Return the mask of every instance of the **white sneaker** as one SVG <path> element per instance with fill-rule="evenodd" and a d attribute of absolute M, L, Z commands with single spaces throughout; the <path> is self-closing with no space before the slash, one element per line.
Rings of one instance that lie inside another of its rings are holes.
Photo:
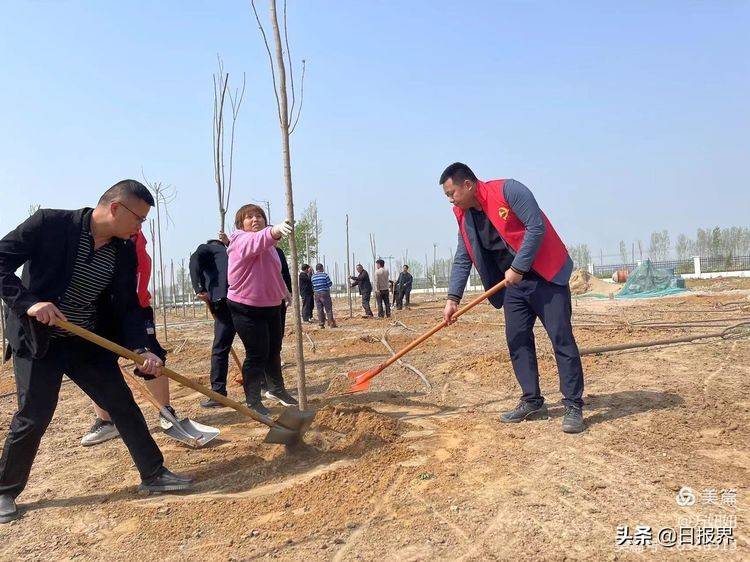
<path fill-rule="evenodd" d="M 91 446 L 119 437 L 119 432 L 116 427 L 111 421 L 107 421 L 97 418 L 89 431 L 81 440 L 81 446 Z"/>

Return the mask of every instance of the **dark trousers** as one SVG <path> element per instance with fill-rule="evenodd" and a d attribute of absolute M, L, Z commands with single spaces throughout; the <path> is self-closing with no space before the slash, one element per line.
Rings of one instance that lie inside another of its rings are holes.
<path fill-rule="evenodd" d="M 283 389 L 283 377 L 281 373 L 281 349 L 282 345 L 281 312 L 281 306 L 265 307 L 255 307 L 228 300 L 228 305 L 231 312 L 233 323 L 237 333 L 244 345 L 246 354 L 242 369 L 244 382 L 244 389 L 247 401 L 252 403 L 260 400 L 261 386 L 265 383 L 272 382 L 268 389 L 272 391 L 281 389 L 274 387 L 281 381 Z"/>
<path fill-rule="evenodd" d="M 313 316 L 314 300 L 313 293 L 301 295 L 302 305 L 302 320 L 306 322 L 312 320 Z"/>
<path fill-rule="evenodd" d="M 232 319 L 231 313 L 228 307 L 226 299 L 222 299 L 211 306 L 215 316 L 214 329 L 214 336 L 212 348 L 210 380 L 211 380 L 211 389 L 225 396 L 227 395 L 227 378 L 230 352 L 236 332 Z"/>
<path fill-rule="evenodd" d="M 332 303 L 330 291 L 318 291 L 314 293 L 315 302 L 318 318 L 318 322 L 320 326 L 324 326 L 327 317 L 329 324 L 333 324 L 334 320 Z"/>
<path fill-rule="evenodd" d="M 370 304 L 371 298 L 371 291 L 366 291 L 361 293 L 361 297 L 362 305 L 364 312 L 366 316 L 372 317 L 373 315 Z"/>
<path fill-rule="evenodd" d="M 378 311 L 378 317 L 382 318 L 384 315 L 388 317 L 392 316 L 391 315 L 390 300 L 390 295 L 388 290 L 381 290 L 375 292 Z M 383 305 L 385 305 L 385 315 L 384 313 L 384 309 Z"/>
<path fill-rule="evenodd" d="M 52 339 L 47 355 L 39 359 L 31 359 L 14 356 L 14 370 L 17 393 L 18 410 L 12 419 L 0 460 L 0 494 L 19 495 L 25 487 L 41 440 L 55 412 L 63 374 L 65 374 L 97 404 L 109 413 L 143 480 L 157 475 L 163 467 L 163 457 L 152 437 L 143 416 L 123 378 L 114 355 L 78 338 Z"/>
<path fill-rule="evenodd" d="M 527 273 L 518 285 L 507 289 L 503 304 L 506 327 L 506 337 L 515 374 L 523 393 L 521 400 L 539 405 L 544 402 L 539 385 L 539 375 L 533 328 L 537 318 L 541 321 L 552 343 L 557 365 L 563 405 L 583 407 L 582 395 L 584 387 L 584 378 L 579 351 L 573 335 L 571 297 L 569 287 L 552 284 L 533 273 Z"/>
<path fill-rule="evenodd" d="M 400 294 L 401 297 L 404 301 L 405 306 L 408 307 L 410 306 L 410 298 L 411 288 L 407 288 L 409 289 L 402 289 L 402 291 Z"/>

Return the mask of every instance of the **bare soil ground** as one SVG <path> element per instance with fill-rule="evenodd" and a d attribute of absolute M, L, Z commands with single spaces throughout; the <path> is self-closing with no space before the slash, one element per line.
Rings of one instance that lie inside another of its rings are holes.
<path fill-rule="evenodd" d="M 120 439 L 87 449 L 78 444 L 93 420 L 89 401 L 74 384 L 64 384 L 55 417 L 44 439 L 27 490 L 18 498 L 25 517 L 0 528 L 1 559 L 211 560 L 269 558 L 296 560 L 414 560 L 705 559 L 748 560 L 750 468 L 750 338 L 733 337 L 584 357 L 586 433 L 563 435 L 556 368 L 548 339 L 540 327 L 537 340 L 543 391 L 551 408 L 551 419 L 506 426 L 498 422 L 499 413 L 514 406 L 519 395 L 504 339 L 502 313 L 484 304 L 404 358 L 430 378 L 431 390 L 412 372 L 394 365 L 375 379 L 369 392 L 345 397 L 331 392 L 344 372 L 375 366 L 388 355 L 380 339 L 388 328 L 388 342 L 397 349 L 440 320 L 443 300 L 420 297 L 411 310 L 395 311 L 391 321 L 372 319 L 348 319 L 348 307 L 337 301 L 338 330 L 304 326 L 317 348 L 306 345 L 308 387 L 317 418 L 302 447 L 292 450 L 262 443 L 264 428 L 228 409 L 205 411 L 198 406 L 201 395 L 173 384 L 173 404 L 182 415 L 222 428 L 221 436 L 205 449 L 192 450 L 168 439 L 158 428 L 156 413 L 148 403 L 139 401 L 172 470 L 193 475 L 198 481 L 192 494 L 141 496 L 135 493 L 139 478 Z M 721 291 L 703 285 L 701 291 L 657 300 L 629 301 L 578 299 L 574 302 L 575 333 L 581 347 L 658 339 L 719 330 L 750 316 L 749 291 L 722 282 Z M 699 516 L 735 516 L 735 549 L 723 551 L 698 549 L 620 550 L 614 544 L 618 525 L 645 526 L 675 528 Z M 169 366 L 206 384 L 208 379 L 211 324 L 203 322 L 171 327 Z M 4 435 L 15 407 L 12 373 L 7 364 L 0 376 L 0 429 Z M 295 388 L 293 337 L 287 336 L 284 352 L 288 388 Z M 692 506 L 679 507 L 674 498 L 682 486 L 690 486 L 701 498 Z M 717 489 L 718 499 L 704 503 L 706 489 Z M 231 385 L 230 394 L 240 399 L 241 389 Z M 397 319 L 416 332 L 392 324 Z"/>

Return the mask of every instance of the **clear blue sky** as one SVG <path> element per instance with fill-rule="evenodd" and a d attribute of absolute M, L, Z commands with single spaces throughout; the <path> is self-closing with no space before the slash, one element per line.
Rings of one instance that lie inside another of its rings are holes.
<path fill-rule="evenodd" d="M 421 262 L 435 241 L 443 258 L 455 244 L 456 225 L 436 179 L 445 165 L 461 159 L 482 178 L 515 177 L 529 186 L 568 244 L 589 243 L 593 253 L 616 253 L 619 240 L 646 240 L 654 229 L 694 235 L 696 227 L 749 225 L 750 100 L 750 2 L 568 2 L 290 1 L 289 18 L 293 59 L 308 59 L 303 118 L 293 140 L 293 171 L 297 211 L 316 198 L 325 230 L 320 247 L 329 262 L 344 259 L 344 213 L 350 214 L 353 251 L 364 259 L 369 253 L 368 233 L 375 233 L 382 254 L 400 256 L 405 248 Z M 0 23 L 0 46 L 2 133 L 0 137 L 0 229 L 3 234 L 25 218 L 30 204 L 71 209 L 95 203 L 100 193 L 119 178 L 147 176 L 176 186 L 179 194 L 170 211 L 175 223 L 166 233 L 165 254 L 181 258 L 216 231 L 218 224 L 211 155 L 212 72 L 219 52 L 233 78 L 247 72 L 248 92 L 237 131 L 236 171 L 232 210 L 253 199 L 271 199 L 273 218 L 278 220 L 284 204 L 280 144 L 267 60 L 247 2 L 4 1 Z"/>

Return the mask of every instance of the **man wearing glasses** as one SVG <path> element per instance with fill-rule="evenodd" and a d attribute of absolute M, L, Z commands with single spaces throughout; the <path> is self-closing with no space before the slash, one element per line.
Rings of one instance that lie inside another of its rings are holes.
<path fill-rule="evenodd" d="M 164 467 L 164 460 L 119 369 L 116 356 L 55 326 L 57 320 L 65 320 L 95 332 L 141 354 L 145 361 L 139 370 L 146 375 L 159 376 L 162 361 L 147 348 L 147 336 L 136 293 L 136 253 L 130 238 L 136 234 L 154 203 L 153 197 L 145 186 L 135 180 L 124 180 L 114 185 L 102 195 L 95 209 L 66 210 L 41 209 L 0 240 L 0 296 L 8 306 L 7 331 L 13 358 L 18 404 L 0 459 L 0 524 L 20 517 L 14 500 L 25 488 L 38 447 L 56 408 L 62 377 L 65 373 L 95 402 L 109 413 L 129 451 L 141 477 L 140 491 L 165 492 L 190 489 L 192 480 L 175 475 Z M 15 272 L 22 265 L 24 270 L 20 279 Z"/>

